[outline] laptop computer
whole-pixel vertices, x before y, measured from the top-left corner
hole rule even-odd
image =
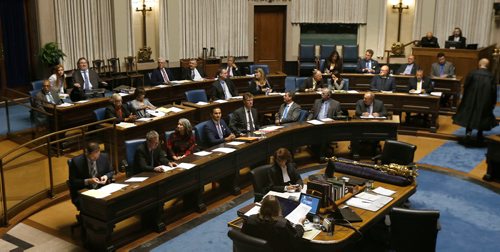
[[[320,197],[308,194],[301,193],[300,197],[299,198],[299,203],[301,203],[311,207],[311,209],[308,214],[308,216],[310,216],[318,214],[318,210],[319,211],[322,198]]]

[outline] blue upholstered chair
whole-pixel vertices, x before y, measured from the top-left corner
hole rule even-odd
[[[133,140],[129,140],[125,141],[126,155],[126,159],[127,163],[126,168],[126,176],[128,177],[132,176],[137,173],[135,172],[134,167],[135,153],[138,146],[146,141],[146,139],[135,139]]]
[[[357,65],[359,57],[358,49],[358,45],[344,45],[343,48],[343,71],[346,72],[355,72]]]
[[[304,90],[305,88],[305,83],[304,85],[305,80],[309,77],[297,77],[296,80],[296,90]]]
[[[313,69],[317,68],[317,60],[315,54],[315,45],[310,45],[300,44],[299,46],[298,67],[298,76],[301,76],[301,70],[306,70],[311,73]]]
[[[31,83],[34,91],[38,91],[42,89],[43,85],[43,81],[45,80],[35,80],[37,81],[32,81]]]
[[[249,74],[254,74],[256,69],[261,68],[262,68],[265,74],[268,75],[270,73],[269,66],[266,64],[251,64],[253,65],[249,65]]]
[[[298,120],[300,122],[306,121],[307,118],[309,114],[309,111],[307,110],[301,109]]]
[[[205,89],[196,89],[194,90],[190,90],[185,92],[186,100],[189,102],[196,103],[200,101],[207,102],[208,102],[207,95]]]
[[[205,134],[204,129],[205,126],[208,121],[204,121],[199,123],[194,126],[195,134],[196,141],[198,146],[202,147],[200,148],[204,148],[208,147],[207,140],[206,140],[207,138]]]
[[[325,60],[329,57],[332,52],[336,50],[336,45],[321,45],[320,48],[320,59],[325,59]],[[322,69],[321,67],[320,69]]]
[[[285,79],[285,92],[290,91],[295,92],[297,88],[296,83],[296,77],[288,76]]]
[[[105,119],[105,112],[106,108],[98,108],[93,111],[96,121],[100,121]]]

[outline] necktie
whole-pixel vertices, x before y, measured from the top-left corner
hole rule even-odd
[[[225,82],[221,80],[220,83],[222,87],[225,97],[225,99],[228,99],[232,97],[231,93],[229,91],[227,86]]]
[[[415,91],[420,92],[422,88],[422,80],[419,80],[417,83],[417,90]]]
[[[53,97],[49,91],[46,96],[47,101],[52,104],[55,104],[55,99],[54,101]]]
[[[250,132],[253,132],[255,130],[254,123],[252,117],[251,111],[249,110],[247,110],[249,125],[247,128]]]
[[[329,103],[326,101],[324,101],[322,105],[321,110],[318,116],[318,120],[319,118],[320,120],[329,117],[327,116]]]
[[[289,108],[289,105],[286,105],[283,113],[282,119],[286,118]]]
[[[229,76],[232,77],[233,77],[232,67],[229,67],[229,65],[227,71]]]
[[[441,77],[444,73],[444,65],[440,65],[440,75]]]
[[[169,79],[167,74],[164,67],[163,69],[162,67],[161,72],[161,73],[163,77],[163,79],[165,83],[169,82]]]
[[[117,109],[116,112],[117,117],[121,122],[122,118],[122,112],[121,107]]]
[[[194,70],[195,69],[191,70],[191,78],[193,81],[195,77],[195,73]]]
[[[369,107],[368,109],[369,115],[372,115],[373,111],[373,102]]]
[[[96,178],[98,174],[97,171],[96,163],[94,160],[91,165],[91,173],[90,171],[91,178]],[[94,189],[97,188],[97,184],[92,184],[92,186]]]
[[[223,133],[221,128],[220,123],[216,123],[216,126],[218,134],[220,139],[223,139]]]
[[[150,154],[151,156],[151,166],[155,166],[154,161],[154,154],[153,156],[154,150],[151,150]]]
[[[88,75],[88,71],[82,71],[82,75],[84,79],[84,90],[89,90],[91,89],[89,80]]]

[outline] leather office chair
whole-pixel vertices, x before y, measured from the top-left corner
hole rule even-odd
[[[390,214],[390,241],[392,249],[396,251],[435,251],[437,236],[438,232],[440,229],[439,219],[440,213],[438,210],[421,210],[398,208],[394,207]]]
[[[358,45],[344,45],[343,48],[343,71],[346,72],[351,72],[351,73],[356,71],[357,65],[359,58]]]
[[[126,163],[125,167],[126,175],[127,177],[131,177],[137,173],[134,169],[135,153],[138,146],[146,141],[146,139],[135,139],[133,140],[129,140],[125,141],[126,155]]]
[[[317,59],[315,55],[315,45],[313,45],[299,44],[299,54],[297,62],[298,62],[298,73],[297,71],[298,76],[301,76],[301,70],[307,70],[309,76],[312,71],[312,70],[318,68]]]
[[[320,48],[320,55],[319,59],[320,63],[319,69],[323,72],[324,72],[324,65],[327,59],[333,51],[336,51],[336,45],[321,45]]]
[[[112,87],[114,88],[117,86],[126,84],[125,80],[129,80],[128,76],[122,74],[121,70],[121,66],[120,59],[115,57],[114,58],[110,58],[106,61],[108,61],[108,72],[111,78],[113,79],[113,83]]]
[[[309,114],[309,111],[307,110],[301,109],[298,120],[300,122],[306,121],[307,118]]]
[[[285,79],[285,92],[289,91],[294,92],[295,92],[297,88],[296,85],[296,77],[292,77],[288,76]]]
[[[136,79],[140,79],[142,82],[142,88],[144,85],[144,75],[139,73],[138,70],[137,61],[137,57],[133,56],[129,56],[125,57],[125,59],[126,74],[130,79],[130,83],[131,87],[133,86],[135,78]]]
[[[245,234],[239,230],[235,229],[230,229],[228,232],[228,236],[233,242],[233,252],[253,252],[257,251],[262,252],[273,252],[272,248],[269,246],[267,241],[262,239]]]
[[[105,119],[105,114],[106,108],[98,108],[93,111],[96,121],[100,121]]]
[[[262,200],[263,196],[267,194],[269,192],[265,189],[271,184],[271,182],[269,178],[269,172],[272,166],[271,164],[267,164],[255,168],[250,171],[252,179],[252,183],[254,191],[254,202],[259,202]]]
[[[207,102],[208,102],[207,95],[205,89],[196,89],[194,90],[190,90],[185,92],[186,100],[189,102],[196,103],[200,101]]]
[[[413,163],[414,159],[414,154],[416,150],[417,146],[415,145],[399,141],[387,139],[389,140],[386,140],[383,148],[382,153],[372,158],[376,162],[380,161],[381,164],[387,164],[394,163],[402,165],[409,165]]]
[[[76,221],[76,223],[72,224],[70,227],[71,234],[73,235],[76,228],[80,228],[82,226],[81,223],[81,217],[79,213],[77,213],[76,217],[75,215]],[[69,192],[70,190],[70,195],[71,199],[72,199],[77,196],[78,192],[78,191],[73,189],[68,179],[66,182]],[[68,159],[67,162],[68,168],[68,172],[71,168],[72,162],[72,159]],[[84,237],[85,233],[83,228],[80,236]],[[78,209],[77,209],[78,211],[80,210]]]
[[[253,65],[249,65],[249,74],[254,74],[255,72],[255,70],[259,69],[257,68],[262,68],[265,74],[268,75],[270,71],[269,68],[270,67],[266,64],[251,64]]]
[[[296,91],[300,90],[304,90],[305,88],[304,81],[305,83],[305,80],[309,77],[297,77],[296,80]]]
[[[196,142],[199,147],[204,148],[208,147],[208,145],[206,139],[207,139],[205,134],[204,129],[205,126],[208,121],[204,121],[199,123],[194,126]]]
[[[43,81],[45,80],[35,80],[37,81],[33,81],[31,82],[33,89],[33,91],[37,91],[41,90],[43,86]]]
[[[97,59],[92,61],[92,65],[95,72],[96,71],[101,79],[105,82],[109,83],[113,81],[113,78],[108,75],[107,66],[105,65],[105,61],[101,59]]]

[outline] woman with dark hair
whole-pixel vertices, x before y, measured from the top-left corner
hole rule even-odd
[[[56,65],[53,69],[53,73],[49,78],[48,80],[50,81],[51,89],[55,90],[56,92],[60,94],[64,94],[67,87],[66,80],[66,76],[64,72],[64,66],[60,64]]]
[[[148,99],[145,98],[146,93],[144,89],[142,88],[136,88],[134,93],[135,99],[131,101],[132,110],[134,111],[138,118],[141,118],[149,116],[146,112],[147,109],[151,110],[155,110],[157,108],[152,104],[150,103]]]
[[[326,60],[324,67],[323,72],[328,73],[337,72],[341,73],[343,70],[343,62],[339,54],[335,49]]]
[[[176,161],[189,155],[193,153],[196,148],[196,144],[195,137],[192,132],[192,128],[191,124],[189,120],[185,118],[180,118],[178,124],[175,130],[169,137],[166,144],[167,153],[172,159]]]
[[[344,86],[345,82],[343,78],[342,78],[338,72],[334,71],[331,75],[331,86],[330,88],[332,91],[337,90],[344,90]]]
[[[271,169],[269,173],[271,183],[267,191],[271,190],[279,192],[290,191],[298,191],[302,188],[303,184],[300,174],[297,173],[295,163],[293,163],[292,156],[289,150],[285,148],[279,148],[274,155],[274,164]]]
[[[465,48],[466,44],[466,39],[467,38],[463,37],[461,28],[457,27],[455,27],[453,32],[451,36],[448,37],[448,41],[457,41],[461,43],[461,48]]]
[[[305,217],[301,218],[300,223],[295,225],[282,216],[282,213],[279,202],[274,195],[268,195],[263,200],[258,214],[249,216],[242,226],[242,232],[251,236],[266,240],[270,246],[274,251],[299,251],[297,244],[304,232],[303,224]]]
[[[251,81],[250,86],[250,92],[254,95],[264,94],[267,92],[272,92],[271,86],[270,85],[262,68],[257,68],[255,71],[255,75],[253,80]]]

